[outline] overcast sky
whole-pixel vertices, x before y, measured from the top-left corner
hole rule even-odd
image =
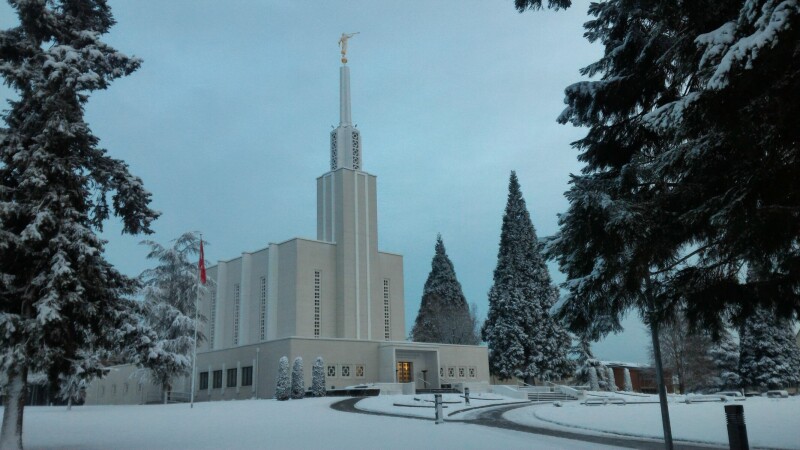
[[[581,170],[570,144],[586,132],[554,121],[563,108],[564,87],[581,79],[578,69],[599,58],[603,49],[582,39],[588,1],[578,0],[570,10],[517,13],[511,0],[312,1],[110,0],[117,23],[105,40],[122,52],[143,58],[142,69],[93,95],[86,109],[87,121],[112,156],[123,159],[153,194],[153,206],[163,213],[151,238],[164,243],[186,231],[199,229],[210,243],[205,254],[212,263],[294,237],[316,238],[316,178],[329,170],[329,130],[338,123],[338,39],[342,32],[361,32],[349,41],[353,119],[362,133],[363,170],[378,176],[379,247],[404,255],[406,330],[412,327],[433,253],[436,234],[441,233],[468,301],[477,305],[479,316],[485,317],[511,169],[516,170],[539,237],[550,235],[557,231],[557,215],[568,207],[564,198],[569,174]],[[111,220],[106,227],[107,258],[123,272],[134,277],[148,266],[140,237],[120,236],[121,225]],[[647,336],[638,320],[630,319],[625,332],[593,346],[599,358],[647,363]],[[16,22],[5,3],[0,8],[0,27],[7,28]],[[551,276],[559,283],[565,279],[551,263]]]

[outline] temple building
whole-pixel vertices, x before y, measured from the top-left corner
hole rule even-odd
[[[418,389],[471,385],[478,389],[489,382],[487,347],[478,346],[417,343],[405,341],[403,257],[399,254],[378,250],[377,177],[363,170],[364,154],[359,130],[353,126],[351,115],[350,70],[343,57],[340,69],[340,123],[330,134],[330,171],[317,178],[317,239],[294,238],[227,260],[220,261],[206,270],[211,281],[208,295],[200,301],[200,311],[208,320],[202,330],[208,339],[198,347],[195,397],[197,401],[274,397],[279,358],[303,357],[306,387],[311,385],[312,365],[317,356],[324,359],[327,389],[374,383],[384,393],[413,392]],[[135,367],[119,366],[105,379],[92,383],[87,393],[87,403],[145,403],[159,398],[152,386],[136,384]],[[189,380],[175,380],[175,394],[188,395]]]

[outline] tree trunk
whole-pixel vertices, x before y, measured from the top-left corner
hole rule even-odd
[[[71,394],[68,398],[67,402],[67,411],[70,411],[72,407],[72,397]]]
[[[666,393],[666,389],[664,381],[662,362],[659,338],[659,325],[654,313],[649,319],[653,344],[653,348],[659,397],[665,443],[666,450],[673,450],[673,445],[670,420]]]
[[[0,449],[7,450],[22,449],[23,416],[25,401],[25,395],[27,388],[27,366],[13,365],[7,374],[7,379],[8,383],[3,403],[4,409],[2,424],[0,431]]]

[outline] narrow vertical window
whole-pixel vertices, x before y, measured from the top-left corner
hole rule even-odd
[[[210,313],[209,334],[208,339],[209,345],[209,349],[214,349],[214,340],[216,317],[216,292],[212,290],[210,294]]]
[[[383,289],[384,311],[384,337],[387,341],[391,340],[390,308],[390,298],[389,283],[389,279],[383,279]]]
[[[238,345],[239,341],[240,303],[240,285],[235,283],[234,288],[233,298],[234,302],[233,333],[233,344]]]
[[[360,134],[356,131],[352,131],[352,143],[353,169],[360,170],[360,166],[361,162],[360,157]]]
[[[267,290],[266,277],[261,277],[260,280],[260,340],[266,340],[267,298]]]
[[[319,339],[320,335],[320,295],[321,271],[315,271],[314,274],[314,337]]]

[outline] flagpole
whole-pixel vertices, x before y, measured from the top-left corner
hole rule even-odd
[[[193,347],[192,370],[190,401],[190,408],[193,408],[195,388],[196,368],[197,340],[198,314],[198,307],[200,291],[199,288],[203,280],[202,281],[201,267],[204,267],[204,256],[202,248],[202,234],[200,234],[200,260],[198,268],[198,288],[196,292],[195,301],[194,335]]]

